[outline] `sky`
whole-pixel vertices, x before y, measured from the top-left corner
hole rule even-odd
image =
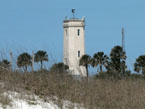
[[[63,27],[62,25],[66,15],[70,18],[72,18],[71,8],[76,8],[75,15],[77,18],[81,18],[85,15],[86,24],[85,33],[85,37],[86,53],[92,56],[95,53],[102,51],[109,56],[112,48],[116,45],[121,45],[122,43],[121,30],[123,26],[125,29],[125,48],[127,55],[127,61],[128,69],[133,71],[133,65],[137,57],[145,54],[145,13],[144,15],[145,7],[145,0],[1,0],[0,3],[0,50],[3,50],[5,53],[4,57],[8,58],[9,57],[7,53],[11,50],[15,53],[15,58],[23,52],[27,52],[31,53],[33,49],[34,53],[39,50],[44,50],[48,53],[50,61],[62,62],[63,54]]]

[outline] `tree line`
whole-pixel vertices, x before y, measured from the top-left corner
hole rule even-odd
[[[28,70],[28,66],[31,66],[32,70],[33,68],[33,61],[37,63],[40,63],[41,67],[40,69],[42,69],[40,70],[44,69],[43,67],[43,63],[44,61],[48,62],[49,60],[49,58],[47,52],[42,50],[37,51],[34,55],[34,56],[32,54],[32,57],[29,53],[25,52],[21,54],[17,57],[17,61],[16,63],[19,68],[23,68],[24,72],[27,72]],[[54,71],[65,72],[70,68],[68,66],[63,64],[64,63],[56,63],[58,64],[54,64],[50,69],[50,71]],[[9,61],[6,59],[4,59],[0,62],[0,66],[4,68],[10,69],[11,66]],[[33,59],[34,58],[34,61]]]
[[[98,72],[100,73],[95,76],[101,75],[102,76],[109,76],[120,77],[120,78],[128,76],[132,73],[131,72],[130,70],[127,70],[126,60],[127,58],[126,53],[123,49],[122,46],[120,46],[118,45],[113,48],[112,49],[110,53],[110,56],[108,56],[101,51],[102,52],[98,52],[93,55],[93,57],[89,56],[91,55],[86,54],[82,56],[79,62],[80,66],[82,66],[86,67],[87,71],[87,78],[89,74],[88,69],[89,66],[95,67],[99,67],[100,71]],[[142,55],[137,58],[135,63],[134,64],[134,71],[136,71],[138,73],[142,73],[144,76],[145,72],[145,55]]]
[[[87,77],[89,76],[88,67],[91,66],[94,68],[97,67],[99,68],[99,75],[111,76],[118,77],[122,77],[127,76],[131,74],[131,71],[127,70],[126,60],[127,58],[126,53],[121,46],[118,45],[111,49],[110,56],[107,56],[103,51],[95,53],[92,58],[90,55],[86,54],[81,57],[79,61],[79,65],[82,66],[86,67],[87,73]],[[32,62],[33,64],[33,61],[37,63],[40,63],[41,67],[41,71],[43,68],[43,63],[44,61],[48,62],[49,60],[47,52],[42,50],[39,50],[32,56],[28,53],[25,52],[19,55],[17,59],[17,65],[19,68],[23,68],[26,73],[27,71],[28,66],[29,66],[33,67]],[[145,55],[142,55],[137,58],[135,63],[134,64],[134,71],[138,72],[139,73],[145,74]],[[65,72],[67,72],[69,68],[69,66],[68,65],[64,65],[64,63],[56,63],[55,65],[54,63],[50,69],[50,71]],[[10,62],[6,59],[5,59],[0,62],[0,66],[2,66],[6,68],[9,68],[10,66]]]

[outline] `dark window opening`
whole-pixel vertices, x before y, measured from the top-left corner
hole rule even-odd
[[[78,36],[80,36],[80,29],[78,29]]]
[[[78,57],[80,57],[80,51],[78,51]]]

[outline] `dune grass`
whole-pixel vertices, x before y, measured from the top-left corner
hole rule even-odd
[[[22,74],[23,73],[6,71],[2,69],[0,69],[0,81],[2,81],[5,85],[5,87],[3,87],[3,90],[6,90],[20,92],[30,92],[35,94],[44,99],[44,102],[49,102],[49,99],[46,98],[48,97],[54,100],[61,108],[63,105],[62,99],[64,102],[65,100],[69,101],[73,103],[83,104],[83,108],[84,107],[88,109],[96,109],[101,108],[106,109],[115,108],[121,108],[123,109],[128,108],[133,109],[131,108],[141,109],[145,107],[145,81],[139,79],[135,80],[127,79],[119,80],[115,80],[95,79],[91,79],[87,80],[85,77],[83,80],[74,79],[72,76],[65,74],[60,74],[56,72],[50,72],[45,70],[32,73],[31,72]],[[11,103],[10,102],[9,100],[3,101],[2,102],[0,98],[0,103],[7,104]],[[53,98],[55,97],[59,98],[57,99]]]

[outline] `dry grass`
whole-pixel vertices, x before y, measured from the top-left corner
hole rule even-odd
[[[138,109],[140,109],[145,108],[145,81],[143,80],[129,80],[131,79],[113,81],[109,80],[101,79],[94,80],[96,79],[92,79],[88,81],[84,79],[80,81],[75,79],[70,76],[62,75],[61,76],[56,73],[43,71],[41,72],[29,73],[21,74],[17,72],[10,72],[2,70],[0,70],[0,79],[5,85],[4,90],[9,90],[19,92],[29,92],[34,93],[42,98],[44,98],[44,102],[48,102],[48,99],[45,97],[52,97],[52,99],[55,95],[58,99],[57,102],[60,107],[62,107],[62,103],[63,104],[61,100],[66,100],[70,101],[74,103],[84,104],[84,107],[88,109],[96,109],[101,108],[106,109],[110,109],[114,108],[115,109],[119,108],[124,109],[128,108],[133,109],[133,108]]]

